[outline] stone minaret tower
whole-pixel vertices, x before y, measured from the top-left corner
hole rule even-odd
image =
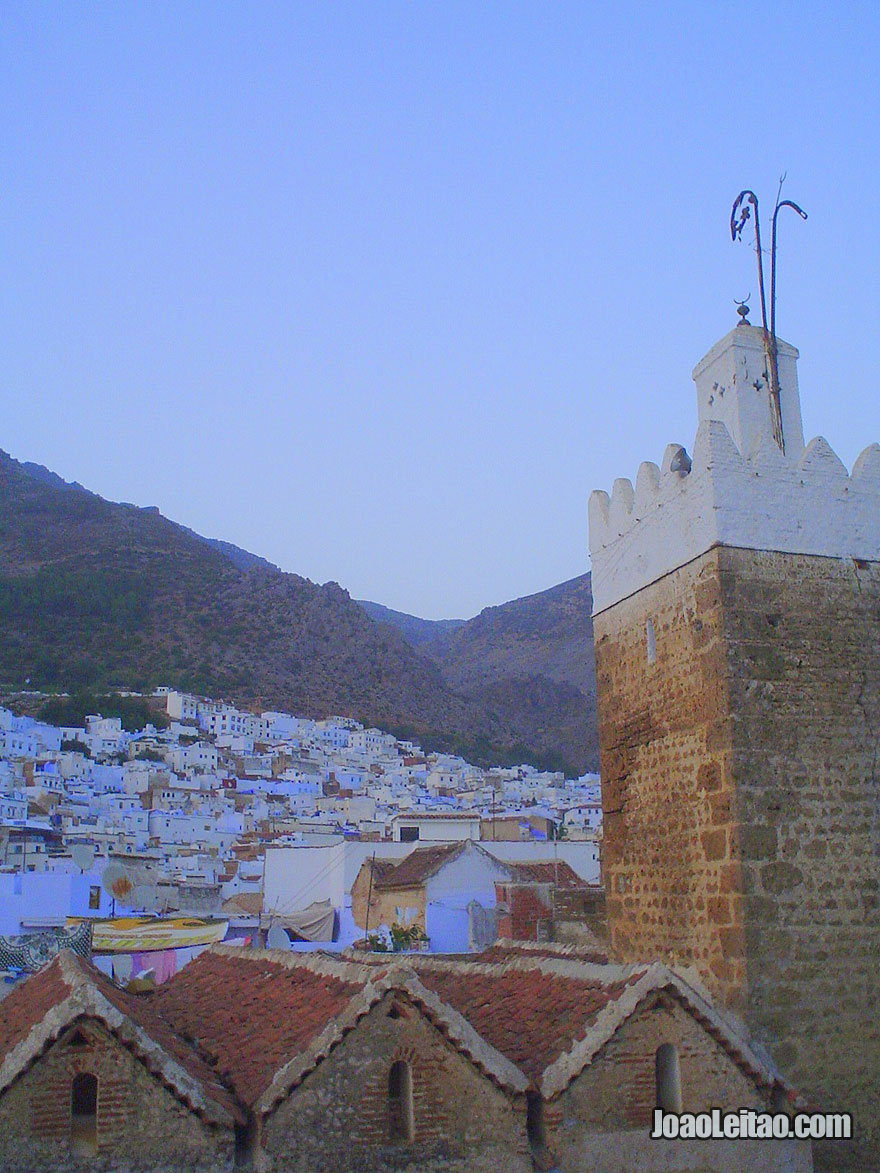
[[[865,448],[850,474],[821,437],[804,447],[794,347],[778,343],[784,453],[774,439],[762,330],[742,323],[721,340],[695,368],[699,423],[691,460],[680,445],[669,445],[661,465],[642,463],[635,482],[616,480],[612,494],[596,491],[590,499],[590,536],[604,816],[604,864],[612,947],[623,961],[652,959],[696,967],[715,996],[742,1017],[785,1074],[820,1107],[855,1113],[857,1146],[816,1148],[818,1168],[880,1170],[880,445]]]

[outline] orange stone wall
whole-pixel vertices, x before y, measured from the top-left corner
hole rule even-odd
[[[854,1112],[861,1139],[851,1156],[836,1144],[830,1158],[817,1146],[818,1168],[880,1167],[880,1031],[875,1014],[880,992],[880,566],[845,559],[716,548],[594,618],[605,819],[604,861],[612,948],[625,960],[661,959],[697,966],[715,996],[742,1015],[788,1077],[823,1107]],[[649,619],[654,625],[657,658],[649,664],[646,630]]]

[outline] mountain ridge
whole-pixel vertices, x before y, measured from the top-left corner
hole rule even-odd
[[[534,698],[551,697],[560,680],[535,688],[529,706],[508,676],[498,670],[472,687],[462,666],[469,659],[458,643],[447,653],[442,643],[476,620],[441,629],[441,639],[421,621],[424,648],[416,647],[393,623],[376,621],[336,583],[316,584],[220,539],[207,539],[163,516],[157,508],[110,502],[38,465],[21,464],[0,451],[0,679],[11,692],[27,683],[44,689],[173,686],[219,695],[242,705],[285,708],[315,717],[340,712],[421,740],[427,748],[444,748],[485,764],[522,761],[581,771],[586,760],[566,733],[559,742],[547,706],[578,707],[575,694],[558,695],[536,710]]]
[[[594,770],[598,768],[598,735],[595,699],[595,672],[592,643],[592,599],[590,574],[585,574],[549,589],[484,609],[467,621],[427,621],[393,611],[385,621],[394,623],[407,639],[411,630],[416,630],[419,650],[437,664],[448,687],[478,703],[506,715],[530,743],[548,746],[551,741],[570,759]]]

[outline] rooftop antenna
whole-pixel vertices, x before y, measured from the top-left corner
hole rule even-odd
[[[369,938],[369,923],[374,871],[375,871],[376,855],[375,850],[372,855],[372,859],[369,874],[369,881],[366,913],[365,936]]]
[[[771,266],[770,315],[768,323],[758,205],[758,200],[754,192],[748,189],[742,190],[733,204],[730,220],[731,237],[733,241],[743,238],[745,226],[754,213],[755,234],[759,285],[765,352],[767,359],[774,437],[781,450],[785,452],[778,371],[778,348],[775,328],[776,322],[777,219],[780,208],[791,207],[803,220],[807,219],[807,213],[794,202],[780,199],[786,172],[780,178],[771,225]]]

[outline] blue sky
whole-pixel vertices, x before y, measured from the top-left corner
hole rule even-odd
[[[806,435],[825,434],[847,465],[880,433],[876,370],[880,288],[878,4],[646,4],[152,3],[148,5],[0,3],[0,254],[4,276],[0,290],[0,447],[115,499],[150,505],[207,535],[227,538],[316,581],[337,580],[355,595],[428,617],[465,616],[588,570],[587,496],[696,431],[692,366],[736,321],[734,299],[757,292],[753,251],[728,239],[729,206],[742,186],[757,190],[766,220],[783,169],[787,194],[810,214],[780,222],[778,331],[801,349],[800,382]]]

